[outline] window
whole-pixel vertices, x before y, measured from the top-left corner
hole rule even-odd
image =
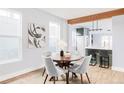
[[[22,57],[21,48],[22,50],[21,45],[22,45],[21,42],[21,37],[22,39],[21,34],[21,15],[18,14],[13,12],[10,12],[6,10],[0,10],[0,64],[4,64],[5,63],[17,61],[21,59]]]
[[[72,50],[77,50],[77,39],[76,34],[76,30],[72,30],[72,39],[71,43],[72,47]]]
[[[54,22],[50,22],[49,25],[49,46],[50,50],[54,52],[54,51],[58,51],[59,50],[58,45],[59,40],[60,42],[60,24]]]

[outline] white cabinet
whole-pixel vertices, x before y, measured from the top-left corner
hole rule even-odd
[[[106,19],[98,20],[98,28],[102,29],[102,31],[112,31],[112,18],[110,18]]]
[[[91,36],[93,37],[88,39],[90,39],[90,45],[88,46],[92,47],[101,48],[110,49],[111,51],[112,47],[112,32],[110,31],[90,31],[90,38]]]

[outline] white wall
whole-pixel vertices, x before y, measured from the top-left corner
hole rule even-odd
[[[5,79],[7,78],[4,76],[8,76],[11,75],[15,73],[26,71],[26,69],[31,69],[29,68],[33,69],[36,68],[36,69],[42,66],[41,57],[43,51],[46,50],[47,50],[48,46],[48,37],[47,40],[47,44],[45,48],[43,49],[34,49],[36,48],[32,49],[29,49],[28,46],[28,24],[31,23],[35,23],[45,27],[47,32],[47,36],[49,33],[49,28],[48,30],[49,25],[49,21],[54,21],[60,23],[61,27],[61,38],[66,41],[67,41],[67,37],[66,30],[67,32],[66,22],[65,20],[49,14],[44,12],[39,9],[26,9],[22,8],[24,9],[10,9],[11,12],[11,10],[16,12],[16,11],[22,14],[22,40],[23,38],[22,43],[22,50],[23,56],[22,54],[23,58],[22,61],[18,62],[16,62],[0,65],[0,80]]]
[[[113,60],[112,66],[114,70],[124,71],[124,15],[120,15],[122,16],[117,16],[112,18],[112,23],[113,37],[113,58],[112,56]]]

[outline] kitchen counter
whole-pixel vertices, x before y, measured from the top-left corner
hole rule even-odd
[[[99,47],[85,47],[85,49],[92,49],[105,50],[112,50],[112,48]]]

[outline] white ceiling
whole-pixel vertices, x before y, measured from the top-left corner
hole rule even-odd
[[[56,16],[66,19],[71,19],[75,18],[89,15],[99,13],[113,10],[118,9],[116,8],[43,8],[40,10],[42,10]]]

